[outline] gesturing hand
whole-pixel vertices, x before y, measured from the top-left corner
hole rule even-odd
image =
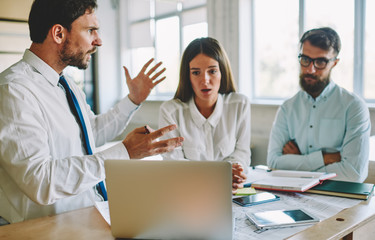
[[[170,125],[155,131],[148,127],[141,127],[135,129],[127,135],[123,142],[131,159],[138,159],[166,152],[172,151],[176,147],[181,146],[183,141],[183,137],[178,137],[160,141],[156,140],[165,134],[170,131],[176,129],[176,125]]]
[[[242,166],[240,164],[236,163],[235,163],[233,164],[232,165],[232,194],[235,194],[238,188],[242,188],[243,187],[243,183],[246,181],[247,177]]]
[[[151,75],[156,71],[159,66],[161,66],[162,62],[159,62],[146,73],[146,70],[154,59],[152,58],[145,64],[137,76],[133,80],[131,77],[128,70],[125,66],[123,67],[125,71],[126,81],[127,85],[129,89],[129,95],[128,95],[130,99],[133,103],[138,105],[144,101],[148,96],[153,88],[162,81],[166,78],[165,76],[160,79],[157,78],[166,70],[165,68],[155,73],[152,77]]]

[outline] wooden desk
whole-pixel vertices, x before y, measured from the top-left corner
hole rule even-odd
[[[34,239],[43,240],[58,239],[93,240],[97,239],[104,240],[111,240],[115,239],[111,234],[110,226],[105,221],[95,207],[86,208],[61,214],[55,216],[51,216],[30,220],[23,222],[0,227],[0,239],[14,240],[25,239]],[[288,238],[292,240],[321,239],[342,239],[346,240],[353,239],[374,239],[375,233],[375,197],[351,208],[345,209],[334,216],[314,225],[307,229]]]
[[[63,239],[86,240],[111,240],[116,239],[112,236],[110,227],[108,224],[100,214],[95,207],[90,207],[53,216],[49,216],[30,220],[23,222],[2,226],[0,228],[0,239],[12,240],[29,239],[42,240]]]
[[[294,235],[287,239],[295,240],[316,239],[342,239],[347,240],[358,239],[362,240],[369,239],[375,239],[375,198],[373,197],[366,201],[362,202],[357,205],[347,209],[343,210],[337,214],[325,220],[314,225],[309,228]]]

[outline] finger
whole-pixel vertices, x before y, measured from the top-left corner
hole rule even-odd
[[[240,171],[243,171],[243,169],[242,165],[238,163],[234,163],[233,165],[232,163],[232,168],[236,169]]]
[[[240,176],[242,180],[242,182],[246,181],[247,177],[248,176],[244,173],[242,172],[241,171]]]
[[[291,152],[292,149],[291,148],[289,144],[286,144],[288,145],[284,145],[286,146],[284,147],[286,152],[289,152],[287,153]]]
[[[241,188],[243,188],[243,184],[241,183],[232,183],[232,188],[236,189]]]
[[[163,62],[160,62],[158,63],[148,71],[146,75],[150,76],[162,63]]]
[[[141,127],[133,129],[132,133],[133,132],[134,133],[138,133],[145,134],[146,130],[145,132],[145,127],[147,126],[142,126],[144,127]]]
[[[154,58],[152,58],[142,67],[141,72],[144,72],[142,73],[146,72],[146,70],[149,66],[151,63],[152,62],[154,61]]]
[[[158,138],[166,134],[166,133],[176,129],[178,127],[174,124],[167,126],[155,131],[150,134],[150,136],[151,136],[153,140]]]
[[[150,134],[151,133],[155,131],[156,130],[152,129],[148,124],[147,126],[146,124],[145,129],[146,127]]]
[[[167,78],[165,77],[161,78],[163,79],[158,80],[153,83],[153,87],[154,87],[161,82]]]
[[[184,139],[183,137],[176,137],[178,138],[173,138],[161,141],[155,142],[153,143],[151,147],[153,148],[156,154],[160,154],[171,151],[177,147],[182,146],[182,141],[183,143]]]
[[[172,138],[160,141],[154,142],[152,145],[153,148],[157,149],[161,149],[162,151],[166,150],[167,152],[169,148],[173,148],[172,149],[176,147],[181,146],[184,139],[183,137],[175,137],[177,138]]]
[[[154,80],[158,78],[162,73],[166,71],[166,68],[163,68],[163,69],[155,74],[151,79]]]

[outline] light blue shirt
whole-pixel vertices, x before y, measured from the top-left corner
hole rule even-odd
[[[288,100],[279,108],[271,131],[268,149],[267,162],[270,168],[308,171],[333,172],[337,174],[336,180],[363,182],[366,178],[368,174],[369,140],[369,136],[371,127],[369,115],[369,111],[364,101],[357,96],[338,86],[332,81],[315,100],[303,90],[299,91],[295,96]],[[300,149],[301,155],[290,154],[282,155],[283,146],[289,141],[294,139]],[[340,152],[342,161],[335,163],[324,166],[323,153]]]

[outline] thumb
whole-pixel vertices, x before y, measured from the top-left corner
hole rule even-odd
[[[132,80],[128,70],[124,65],[123,67],[125,71],[126,82],[128,83],[131,79]]]

